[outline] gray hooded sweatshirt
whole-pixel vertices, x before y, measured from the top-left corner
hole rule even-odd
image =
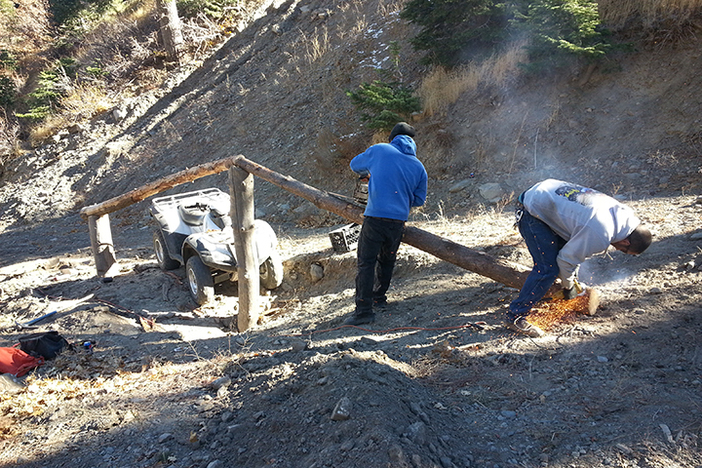
[[[631,208],[600,192],[571,183],[552,179],[548,179],[535,185],[524,193],[523,204],[528,212],[548,225],[554,232],[567,241],[558,254],[557,260],[564,288],[572,288],[580,265],[587,257],[606,250],[610,244],[626,239],[639,225],[640,221]]]

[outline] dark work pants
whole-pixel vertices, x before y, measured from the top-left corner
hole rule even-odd
[[[508,317],[513,321],[518,317],[528,315],[534,304],[541,300],[558,276],[560,271],[557,262],[557,258],[566,241],[555,233],[549,226],[524,210],[521,218],[518,223],[519,230],[533,259],[534,265],[516,299],[512,301],[509,307]]]
[[[390,285],[397,252],[400,244],[404,228],[404,221],[387,220],[383,218],[365,217],[360,234],[357,253],[356,298],[356,314],[366,314],[372,312],[373,300],[381,302],[386,300],[386,293]]]

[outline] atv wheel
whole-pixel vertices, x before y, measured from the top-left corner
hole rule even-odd
[[[161,269],[165,271],[175,269],[179,267],[181,263],[169,257],[164,237],[160,230],[155,230],[153,234],[153,246],[158,264]]]
[[[274,251],[265,261],[260,267],[260,284],[266,289],[271,290],[280,286],[283,280],[284,271],[282,261],[278,252]]]
[[[214,299],[214,281],[210,270],[202,261],[199,256],[194,255],[187,260],[186,267],[186,273],[190,294],[198,305],[206,304]]]

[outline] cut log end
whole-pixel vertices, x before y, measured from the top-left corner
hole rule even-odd
[[[586,314],[591,316],[595,314],[600,303],[600,294],[597,289],[592,288],[588,288],[587,292],[588,298],[587,310],[585,312]]]

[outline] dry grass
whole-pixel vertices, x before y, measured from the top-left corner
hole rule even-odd
[[[435,68],[422,82],[418,92],[425,115],[432,115],[444,109],[449,105],[455,102],[463,92],[476,89],[480,81],[478,71],[476,67],[470,65],[463,69],[449,71],[441,67]]]
[[[351,0],[349,1],[343,2],[342,1],[340,7],[339,5],[339,10],[343,13],[345,13],[350,8],[358,12],[362,9],[363,5],[363,0]]]
[[[117,81],[130,77],[146,63],[154,62],[155,51],[159,48],[156,36],[157,25],[153,13],[155,7],[153,0],[147,0],[112,16],[106,21],[95,26],[91,32],[87,33],[80,48],[75,55],[76,60],[82,65],[99,66],[106,73],[110,80]]]
[[[306,60],[309,65],[315,62],[325,55],[329,49],[329,40],[327,28],[325,27],[319,32],[316,27],[312,37],[307,37],[304,32],[301,31],[302,38],[306,48]]]
[[[102,86],[94,86],[87,84],[77,84],[67,96],[62,99],[61,106],[64,110],[67,118],[71,121],[75,122],[89,119],[110,109],[117,103],[114,95],[108,95]]]
[[[482,85],[489,85],[501,87],[506,86],[518,73],[518,64],[524,60],[524,49],[522,43],[517,43],[504,52],[494,56],[489,59],[479,63],[472,63],[460,69],[450,71],[440,67],[435,68],[422,82],[418,91],[425,114],[430,115],[443,111],[458,99],[461,94],[478,89]]]
[[[399,13],[404,7],[405,0],[379,0],[377,8],[377,12],[381,17],[386,18],[392,15]]]
[[[134,75],[136,78],[134,83],[138,83],[140,91],[156,89],[167,79],[168,75],[167,71],[163,69],[157,68],[144,67],[136,71]]]
[[[0,4],[4,6],[0,12],[0,47],[8,50],[17,55],[41,52],[51,41],[49,36],[50,26],[47,1],[41,0],[27,0],[20,3],[18,8],[14,8],[14,2],[2,0]]]
[[[68,125],[68,121],[61,115],[52,115],[43,122],[37,125],[31,129],[28,141],[32,148],[37,148],[45,143],[54,135],[59,131]]]
[[[702,12],[702,0],[598,0],[600,16],[604,23],[616,28],[623,27],[631,18],[639,18],[645,27],[649,27],[668,18],[675,18],[675,21],[681,24],[687,21],[695,14]]]
[[[29,140],[33,147],[43,144],[49,138],[62,129],[79,122],[88,120],[93,117],[109,110],[117,103],[116,95],[109,96],[101,85],[79,84],[74,86],[68,94],[62,99],[60,105],[63,111],[52,115],[31,130]]]

